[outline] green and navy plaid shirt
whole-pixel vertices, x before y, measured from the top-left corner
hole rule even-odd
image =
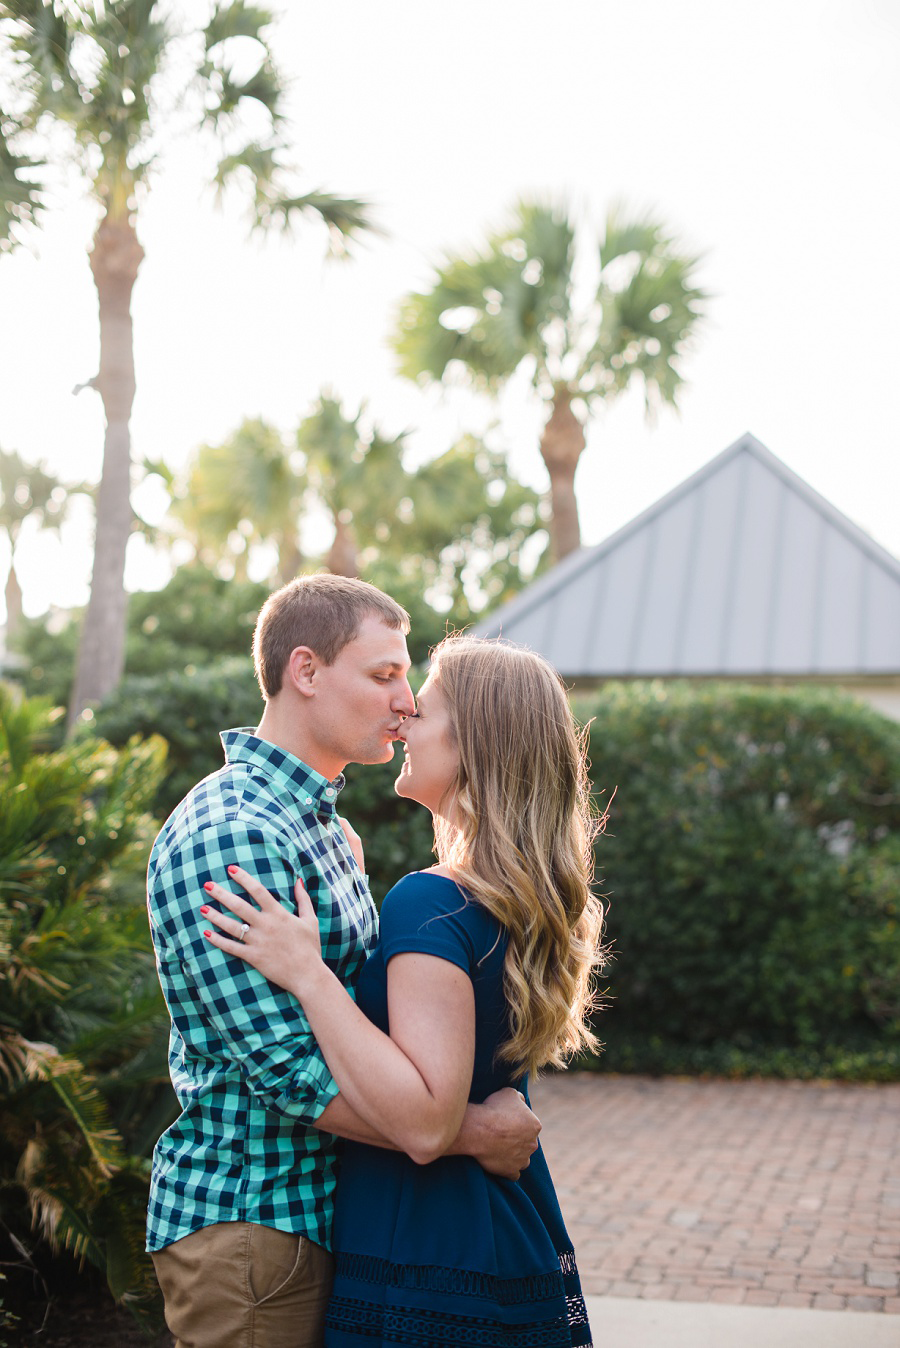
[[[294,883],[302,877],[318,915],[324,959],[350,990],[377,937],[377,915],[369,891],[334,813],[342,778],[329,782],[295,757],[243,728],[222,733],[227,764],[195,787],[168,820],[153,846],[148,870],[148,909],[160,980],[172,1019],[169,1052],[170,1074],[183,1112],[158,1141],[154,1154],[148,1221],[148,1250],[159,1249],[209,1224],[243,1220],[305,1235],[329,1247],[336,1162],[336,1138],[315,1128],[315,1121],[338,1092],[299,1004],[248,964],[215,948],[204,937],[199,907],[207,898],[202,887],[208,878],[231,888],[225,867],[236,863],[257,877],[294,912]]]

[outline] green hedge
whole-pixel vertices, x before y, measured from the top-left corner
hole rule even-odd
[[[339,808],[357,830],[363,841],[370,884],[376,903],[380,904],[389,888],[407,872],[434,864],[435,858],[432,851],[433,836],[431,815],[425,808],[395,796],[393,786],[402,762],[402,756],[396,748],[394,758],[390,763],[374,766],[351,765],[346,769],[347,784],[340,797]]]
[[[863,1035],[854,1041],[828,1043],[816,1048],[745,1042],[741,1045],[724,1040],[702,1045],[651,1035],[630,1034],[619,1030],[611,1019],[603,1028],[607,1043],[601,1055],[579,1057],[572,1065],[575,1069],[627,1075],[634,1074],[721,1077],[736,1079],[759,1077],[793,1080],[828,1080],[894,1082],[900,1079],[900,1043]]]
[[[263,704],[249,656],[234,656],[217,662],[145,676],[128,675],[96,712],[93,725],[96,732],[113,745],[122,746],[133,736],[161,735],[168,743],[167,775],[158,787],[153,811],[163,820],[197,781],[220,768],[224,760],[218,732],[228,728],[245,725],[256,726],[262,714]]]
[[[163,590],[133,593],[129,598],[125,669],[127,677],[174,676],[207,670],[230,658],[249,657],[255,620],[272,587],[251,581],[225,580],[195,561],[178,569]],[[47,618],[25,619],[13,642],[19,660],[9,674],[28,696],[48,697],[55,705],[67,705],[70,695],[83,614],[80,609],[58,616],[48,631]],[[416,664],[426,661],[429,649],[445,636],[449,619],[431,608],[421,596],[419,580],[383,566],[367,577],[390,593],[411,613],[412,629],[407,640],[411,658]],[[472,615],[456,613],[458,622],[470,621]]]
[[[617,786],[608,832],[597,845],[599,888],[609,896],[608,933],[617,954],[608,971],[609,1010],[599,1024],[608,1047],[599,1064],[611,1070],[722,1071],[828,1075],[832,1062],[840,1075],[900,1075],[900,843],[900,727],[850,699],[811,689],[788,691],[718,685],[704,687],[611,684],[598,694],[576,700],[576,713],[591,724],[592,777],[601,802]],[[169,771],[155,802],[162,817],[193,784],[222,763],[217,731],[225,726],[256,723],[261,705],[248,658],[236,658],[195,670],[127,680],[97,715],[97,728],[111,743],[124,744],[132,734],[161,733],[169,742]],[[378,901],[401,873],[431,863],[428,813],[394,797],[395,763],[375,768],[350,766],[340,807],[363,835],[373,891]]]
[[[223,579],[199,564],[195,563],[179,568],[162,590],[135,593],[129,597],[125,671],[128,676],[160,675],[204,668],[227,657],[248,655],[257,614],[269,592],[268,586],[252,582]],[[47,631],[46,618],[25,620],[13,643],[25,664],[16,678],[28,695],[48,697],[57,705],[68,704],[81,626],[82,611],[71,610],[61,630]]]
[[[611,1007],[601,1021],[609,1066],[645,1070],[739,1070],[741,1053],[746,1064],[771,1062],[773,1051],[791,1050],[791,1065],[815,1062],[821,1075],[835,1054],[846,1053],[848,1069],[868,1054],[881,1074],[900,1075],[900,845],[900,727],[851,699],[812,689],[786,691],[722,685],[703,688],[655,685],[609,685],[598,695],[575,702],[580,719],[591,719],[592,776],[599,793],[618,787],[606,835],[598,842],[597,857],[615,957],[607,973]]]

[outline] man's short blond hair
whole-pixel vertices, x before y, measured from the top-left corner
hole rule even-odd
[[[410,627],[409,615],[400,605],[376,587],[361,580],[328,574],[316,574],[295,579],[271,595],[259,613],[253,637],[253,652],[256,675],[264,698],[271,698],[281,691],[285,671],[292,651],[299,646],[309,647],[327,665],[331,665],[346,645],[355,638],[364,619],[371,615],[379,618],[389,627],[407,634]]]

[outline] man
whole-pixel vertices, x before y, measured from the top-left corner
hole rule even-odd
[[[317,908],[324,958],[350,988],[377,936],[377,917],[366,882],[335,809],[345,764],[388,762],[402,721],[416,709],[408,678],[408,614],[387,595],[361,581],[322,574],[294,581],[268,598],[254,633],[254,659],[265,707],[258,729],[224,732],[225,766],[193,789],[169,819],[154,844],[148,871],[148,907],[160,978],[172,1018],[169,1070],[183,1111],[155,1149],[147,1238],[166,1303],[167,1320],[181,1348],[308,1348],[320,1344],[332,1274],[329,1241],[338,1136],[390,1146],[347,1105],[321,1056],[300,1005],[242,961],[233,960],[204,940],[199,912],[207,880],[225,881],[227,867],[236,863],[255,875],[292,910],[294,883],[300,877]],[[516,1177],[535,1147],[539,1125],[514,1091],[505,1091],[469,1111],[452,1151],[474,1155],[488,1170]]]

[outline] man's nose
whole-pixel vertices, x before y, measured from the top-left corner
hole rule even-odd
[[[415,711],[415,700],[410,686],[408,680],[404,680],[402,689],[398,693],[392,704],[392,710],[399,714],[406,716],[412,715]]]

